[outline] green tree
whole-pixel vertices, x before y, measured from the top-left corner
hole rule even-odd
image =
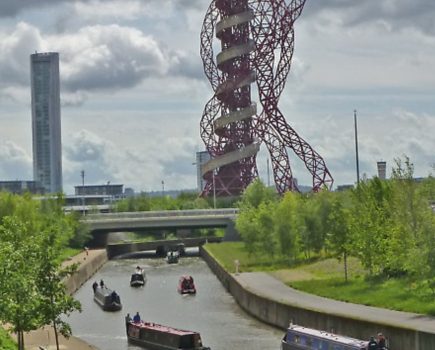
[[[249,206],[241,210],[236,220],[235,226],[241,237],[244,243],[246,249],[249,255],[252,255],[258,251],[260,239],[260,233],[258,229],[256,219],[256,215],[257,209]]]
[[[327,238],[327,234],[330,230],[329,226],[329,216],[332,210],[332,203],[334,198],[338,197],[342,200],[347,201],[348,196],[349,198],[348,192],[332,192],[325,190],[312,194],[311,198],[316,202],[317,213],[319,228],[319,232],[320,236],[319,243],[321,243],[322,248],[327,252],[327,246],[325,242]]]
[[[73,311],[77,307],[77,303],[64,292],[63,278],[72,272],[71,268],[65,269],[60,268],[59,254],[68,243],[73,235],[75,221],[72,216],[66,216],[62,209],[62,198],[35,201],[29,194],[24,196],[0,196],[0,206],[5,202],[11,202],[12,213],[1,217],[0,236],[0,321],[11,325],[11,331],[17,333],[19,349],[24,349],[24,342],[23,333],[38,328],[42,325],[52,323],[55,328],[60,327],[61,332],[68,334],[68,326],[60,320],[59,315]]]
[[[427,278],[431,278],[435,275],[434,256],[435,254],[433,241],[434,237],[434,215],[429,205],[428,198],[429,191],[425,184],[420,184],[415,181],[414,176],[414,168],[408,157],[405,156],[403,162],[400,158],[395,160],[395,167],[392,175],[393,197],[391,203],[391,219],[390,226],[392,230],[391,250],[389,256],[399,255],[393,260],[396,264],[393,267],[407,271],[414,275]]]
[[[358,187],[353,191],[350,224],[354,237],[353,252],[360,260],[363,266],[372,274],[381,272],[385,266],[385,253],[388,249],[389,239],[387,221],[389,214],[386,204],[389,199],[389,193],[388,189],[380,179],[376,178],[375,179],[361,181]]]
[[[273,214],[272,214],[275,210],[276,205],[275,202],[264,202],[259,205],[256,211],[255,219],[255,223],[258,231],[259,245],[262,253],[264,254],[271,255],[273,258],[276,254],[277,246],[276,237],[274,233],[274,227]]]
[[[0,321],[5,324],[11,324],[10,330],[18,335],[18,350],[24,350],[24,333],[38,328],[41,320],[38,311],[40,301],[38,295],[35,277],[37,270],[37,258],[35,253],[38,249],[37,242],[19,218],[15,216],[5,216],[0,227],[0,296]]]
[[[306,257],[310,258],[313,251],[319,253],[323,249],[325,240],[325,235],[322,229],[319,214],[320,211],[318,203],[311,196],[309,197],[301,198],[298,210],[299,222],[299,227],[302,247],[305,253]],[[317,194],[313,194],[314,197]]]
[[[57,258],[59,250],[62,248],[62,241],[59,237],[59,230],[64,225],[58,225],[55,222],[44,231],[40,233],[39,248],[37,252],[37,264],[36,282],[38,293],[38,298],[40,299],[38,313],[41,318],[40,325],[51,324],[54,330],[56,345],[57,350],[59,350],[58,330],[63,335],[67,337],[71,336],[71,329],[68,323],[61,319],[61,315],[68,315],[74,311],[81,310],[81,304],[67,293],[65,288],[64,279],[70,276],[75,272],[76,266],[72,265],[63,268]]]
[[[255,180],[245,190],[238,204],[240,210],[236,222],[236,228],[244,241],[245,247],[250,255],[265,251],[269,249],[274,249],[268,253],[274,254],[276,246],[273,233],[273,221],[272,217],[273,210],[273,206],[277,198],[276,193],[272,190],[268,188],[259,180]]]
[[[242,210],[246,207],[251,207],[255,208],[259,207],[261,203],[275,201],[277,200],[277,196],[276,192],[272,189],[267,187],[258,179],[256,179],[246,188],[242,195],[241,199],[238,203],[238,207]]]
[[[350,254],[352,247],[352,231],[350,230],[349,219],[349,210],[344,205],[341,199],[336,197],[333,201],[332,206],[328,220],[328,230],[327,234],[328,240],[328,244],[331,249],[332,254],[340,261],[343,261],[344,276],[346,283],[348,280],[348,270],[347,259]]]
[[[299,241],[300,241],[297,224],[297,218],[298,194],[287,192],[279,202],[276,207],[273,217],[275,234],[277,238],[280,253],[284,256],[288,256],[290,260],[295,260],[299,252]]]

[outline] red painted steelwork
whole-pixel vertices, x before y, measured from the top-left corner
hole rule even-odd
[[[207,196],[214,192],[219,196],[239,195],[259,174],[255,162],[260,143],[265,143],[271,158],[274,178],[277,190],[281,194],[287,191],[298,190],[291,171],[288,149],[292,150],[302,160],[313,179],[312,187],[313,191],[332,187],[333,180],[322,157],[304,140],[295,131],[286,121],[278,106],[279,98],[284,88],[290,68],[294,47],[294,22],[300,15],[306,0],[294,0],[290,1],[278,0],[213,0],[206,13],[201,33],[201,54],[205,73],[214,91],[214,95],[206,104],[201,121],[201,136],[212,159],[202,168],[206,185],[202,195]],[[251,83],[257,83],[258,96],[262,110],[258,114],[256,105],[251,99]],[[220,40],[221,51],[215,58],[213,48],[214,36]]]

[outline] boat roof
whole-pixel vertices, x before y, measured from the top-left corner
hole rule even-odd
[[[146,322],[142,321],[141,323],[130,323],[137,327],[145,329],[150,329],[155,330],[161,332],[173,334],[181,336],[186,335],[198,334],[197,333],[197,332],[179,329],[154,323],[152,322]]]
[[[336,334],[329,332],[314,329],[296,325],[290,325],[287,331],[292,331],[296,333],[313,336],[318,338],[325,339],[347,345],[352,346],[359,346],[359,347],[367,345],[367,341],[365,341],[358,339],[341,335]]]
[[[190,279],[193,277],[190,275],[183,275],[180,277],[180,281],[182,279]]]

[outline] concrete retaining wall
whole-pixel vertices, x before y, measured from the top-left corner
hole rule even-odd
[[[224,286],[242,308],[253,316],[264,322],[285,330],[291,321],[297,324],[316,329],[327,330],[361,339],[367,339],[368,335],[374,335],[381,331],[388,336],[391,350],[431,350],[435,349],[435,335],[404,328],[368,322],[362,319],[356,319],[324,313],[316,311],[303,309],[296,305],[286,304],[278,301],[270,300],[262,296],[257,295],[250,291],[243,288],[238,281],[219,264],[204,248],[200,247],[200,254]]]
[[[106,250],[101,250],[101,251],[92,255],[92,257],[87,257],[87,260],[81,263],[77,271],[65,281],[66,290],[69,294],[73,294],[106,263],[108,259]]]

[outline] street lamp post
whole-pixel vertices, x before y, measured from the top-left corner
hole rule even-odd
[[[355,138],[355,144],[356,160],[356,164],[357,182],[357,186],[359,186],[360,177],[359,174],[359,164],[358,145],[358,141],[357,122],[357,114],[355,109],[354,112],[354,120]]]
[[[215,172],[213,168],[212,175],[213,191],[213,199],[214,209],[216,209],[216,194],[215,177]]]
[[[164,195],[165,190],[164,185],[164,180],[161,181],[162,187],[162,198]]]
[[[86,211],[85,208],[85,192],[84,185],[85,171],[83,170],[81,171],[82,185],[82,208],[83,214],[84,216]]]

